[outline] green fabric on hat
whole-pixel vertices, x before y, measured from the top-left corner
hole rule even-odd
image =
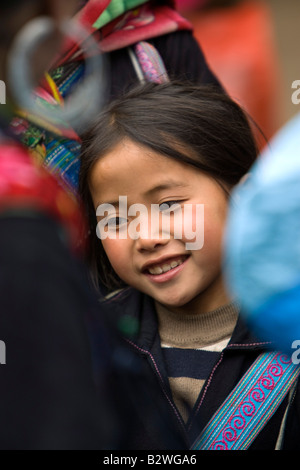
[[[147,2],[149,0],[112,0],[109,5],[102,13],[93,25],[94,28],[99,29],[112,21],[116,18],[121,15],[127,11],[132,9]]]

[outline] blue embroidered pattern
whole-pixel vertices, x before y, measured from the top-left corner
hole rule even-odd
[[[194,450],[246,450],[257,436],[267,420],[271,417],[300,373],[300,368],[293,364],[285,354],[275,352],[262,354],[249,369],[221,407],[211,419],[192,448]]]

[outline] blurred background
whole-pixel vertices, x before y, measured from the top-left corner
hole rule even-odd
[[[229,93],[244,106],[269,139],[283,125],[300,110],[300,105],[292,104],[291,97],[293,91],[291,87],[294,80],[300,80],[300,0],[177,0],[177,9],[194,24],[194,34],[201,44],[211,69],[215,72]]]

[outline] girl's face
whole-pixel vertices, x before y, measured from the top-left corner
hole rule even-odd
[[[200,312],[214,309],[229,302],[223,283],[221,271],[222,249],[222,239],[227,210],[227,200],[224,192],[215,180],[191,166],[166,157],[127,139],[119,144],[93,166],[90,177],[90,189],[95,208],[99,208],[97,215],[100,240],[114,270],[124,282],[149,295],[161,304],[174,311]],[[141,205],[131,207],[134,203]]]

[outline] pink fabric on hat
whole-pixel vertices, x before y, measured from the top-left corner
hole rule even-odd
[[[169,33],[182,29],[192,29],[191,23],[180,15],[173,9],[167,6],[163,6],[153,7],[146,3],[133,12],[129,11],[120,18],[108,25],[102,29],[103,38],[100,42],[100,46],[102,51],[106,52],[122,48],[143,40]],[[113,24],[113,30],[111,28]],[[106,36],[106,30],[108,34]]]
[[[192,23],[182,16],[173,8],[167,5],[159,6],[153,6],[148,2],[132,10],[127,11],[122,15],[101,28],[101,34],[92,27],[94,23],[110,2],[107,0],[90,0],[76,16],[76,20],[86,28],[92,34],[99,35],[99,47],[104,52],[108,52],[126,47],[137,42],[173,32],[177,30],[192,30]],[[67,43],[64,49],[65,53],[61,55],[55,66],[61,65],[69,61],[79,49],[78,45],[72,45],[72,43]],[[76,60],[81,60],[79,55]]]
[[[176,6],[179,11],[192,10],[192,9],[202,7],[208,4],[209,2],[209,0],[176,0]]]

